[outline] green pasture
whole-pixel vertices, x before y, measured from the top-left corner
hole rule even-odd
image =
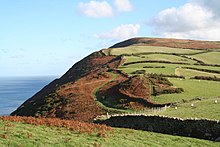
[[[168,78],[176,87],[183,88],[185,92],[178,94],[165,94],[157,96],[152,96],[151,99],[158,103],[163,103],[178,102],[177,106],[178,108],[177,110],[173,108],[169,108],[165,111],[159,112],[157,114],[177,117],[186,118],[194,117],[199,118],[220,119],[220,113],[219,115],[220,107],[220,101],[216,104],[213,102],[220,97],[220,82],[211,81],[203,80],[192,80],[188,78],[198,76],[207,76],[212,77],[216,76],[216,77],[220,78],[220,74],[218,74],[191,69],[185,69],[180,67],[188,67],[200,69],[207,69],[211,70],[220,71],[220,67],[208,66],[194,65],[196,62],[192,60],[177,56],[173,55],[165,54],[138,54],[140,55],[126,56],[125,55],[126,63],[140,61],[157,60],[175,62],[180,62],[189,63],[190,65],[175,64],[161,63],[139,63],[127,65],[123,65],[118,69],[122,70],[130,75],[137,70],[144,70],[148,73],[153,73],[169,75],[177,75],[186,77],[187,79]],[[220,52],[210,52],[195,55],[187,56],[192,57],[202,61],[208,64],[220,64]],[[189,101],[196,98],[198,97],[203,99],[195,102]],[[132,54],[139,53],[144,50],[138,49]],[[166,68],[154,68],[152,67],[164,66]],[[150,66],[153,68],[144,68],[144,66]],[[191,103],[194,103],[195,107],[191,107]]]
[[[127,129],[123,129],[115,128],[112,132],[108,132],[103,136],[96,133],[80,133],[69,130],[65,128],[50,127],[44,126],[38,126],[20,123],[10,122],[0,120],[0,146],[3,147],[13,146],[38,147],[45,147],[45,146],[49,147],[74,146],[85,146],[85,147],[89,146],[93,147],[94,146],[100,146],[105,147],[109,146],[122,147],[132,147],[137,146],[141,147],[150,146],[154,147],[163,146],[165,147],[176,146],[184,147],[189,146],[195,146],[202,147],[206,146],[215,147],[219,147],[220,143],[192,138],[176,136],[168,135],[157,133]]]
[[[174,86],[185,89],[183,93],[175,94],[167,94],[156,96],[152,96],[152,100],[159,103],[160,103],[179,102],[183,100],[188,100],[192,99],[196,97],[204,97],[209,98],[214,97],[212,98],[219,97],[220,95],[220,82],[211,81],[203,80],[199,80],[183,79],[169,78],[170,82],[173,83]]]
[[[157,60],[164,61],[176,62],[187,63],[192,64],[196,63],[196,61],[189,59],[174,55],[164,54],[147,54],[149,55],[144,55],[130,56],[126,56],[126,60],[125,63],[131,62],[142,61],[150,60],[153,61]]]
[[[177,64],[173,64],[157,63],[140,63],[136,64],[132,64],[120,67],[119,69],[122,70],[127,73],[130,74],[135,71],[138,70],[144,70],[147,72],[145,73],[150,73],[165,74],[175,74],[175,70],[177,66],[178,67],[180,66]],[[154,67],[159,66],[163,66],[166,68],[142,68],[145,66],[152,66]]]
[[[180,76],[184,76],[184,77],[188,78],[196,76],[205,76],[212,77],[217,76],[215,77],[220,78],[220,74],[217,74],[205,72],[189,69],[177,68],[176,71],[176,75]]]
[[[178,67],[188,67],[202,69],[206,69],[220,71],[220,67],[208,66],[192,65],[194,64],[188,65],[177,64],[159,63],[134,63],[136,64],[123,65],[118,69],[122,70],[127,73],[130,74],[135,71],[138,70],[146,70],[146,73],[150,73],[165,74],[178,74],[176,75],[182,74],[182,75],[187,77],[196,76],[200,76],[204,75],[205,76],[209,76],[214,77],[212,76],[220,77],[220,74],[215,74],[207,72],[204,72],[196,70],[192,70],[180,68]],[[134,56],[126,56],[125,59],[126,59],[126,63],[130,62],[141,61],[145,61],[146,59],[147,58],[143,58]],[[145,66],[150,66],[155,67],[159,66],[163,66],[166,68],[142,68]],[[170,61],[172,60],[172,56],[170,55],[165,55],[168,56],[166,57],[171,56]],[[153,53],[152,55],[147,55],[153,57]],[[178,72],[175,70],[177,70],[181,73],[176,73]],[[159,54],[158,57],[160,56]],[[151,60],[153,59],[152,57]]]
[[[220,120],[220,98],[211,98],[207,99],[202,99],[200,100],[183,103],[181,103],[176,106],[177,108],[176,110],[175,107],[169,108],[166,111],[158,112],[159,115],[164,115],[173,117],[190,118],[204,118]],[[191,105],[193,104],[194,106],[192,107]],[[214,102],[217,101],[217,103]]]
[[[129,47],[118,48],[114,48],[110,49],[110,54],[113,55],[131,54],[147,53],[151,53],[155,52],[160,53],[158,52],[165,53],[169,53],[186,54],[190,54],[203,52],[200,50],[185,49],[177,48],[162,47],[152,46],[127,46]]]
[[[206,53],[200,54],[190,56],[188,57],[192,57],[202,61],[205,63],[210,64],[220,64],[220,52],[210,52]]]

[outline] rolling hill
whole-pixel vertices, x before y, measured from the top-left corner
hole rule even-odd
[[[218,142],[211,142],[220,140],[220,89],[220,42],[216,41],[204,41],[156,38],[134,38],[118,43],[109,48],[98,51],[91,54],[75,64],[61,77],[53,81],[25,102],[15,111],[11,113],[12,116],[0,118],[0,127],[5,129],[0,132],[0,144],[17,145],[27,144],[31,146],[34,144],[43,145],[88,145],[97,146],[102,145],[107,146],[111,145],[130,146],[169,146],[173,145],[184,146],[189,145],[204,146],[219,146]],[[102,125],[94,124],[94,122],[119,127],[123,128],[113,128]],[[139,129],[138,130],[124,129],[125,128]],[[40,132],[43,136],[37,136]],[[59,140],[55,139],[58,134]],[[53,132],[49,134],[44,131]],[[80,130],[87,130],[81,133]]]
[[[109,48],[95,52],[81,60],[70,68],[60,79],[56,79],[32,97],[25,102],[15,111],[11,115],[23,116],[46,117],[56,117],[64,119],[71,119],[90,122],[98,116],[108,114],[128,113],[139,112],[149,114],[156,114],[186,118],[207,118],[220,120],[220,114],[218,113],[220,109],[220,90],[220,61],[218,56],[220,55],[220,42],[172,39],[150,38],[134,38],[116,44]],[[164,111],[150,111],[157,109],[159,110],[165,106],[169,108]]]

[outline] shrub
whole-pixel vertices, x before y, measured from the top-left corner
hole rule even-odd
[[[145,74],[145,70],[137,70],[131,73],[132,74]]]

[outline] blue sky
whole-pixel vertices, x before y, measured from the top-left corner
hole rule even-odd
[[[193,39],[220,40],[220,17],[219,12],[220,2],[217,0],[0,0],[0,76],[26,76],[61,75],[65,73],[73,64],[89,54],[93,52],[110,46],[122,40],[137,36],[154,37],[185,38]]]

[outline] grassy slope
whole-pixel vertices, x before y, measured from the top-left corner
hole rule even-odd
[[[191,109],[191,102],[185,103],[178,103],[178,109],[171,108],[166,111],[157,113],[159,114],[171,116],[187,118],[194,117],[202,118],[219,119],[220,121],[220,117],[218,113],[220,110],[219,104],[214,104],[214,100],[218,99],[220,95],[220,82],[209,81],[197,80],[190,80],[189,78],[193,76],[212,76],[220,77],[220,74],[216,74],[195,70],[179,68],[180,67],[190,67],[202,69],[208,69],[213,70],[220,71],[220,67],[192,65],[196,62],[194,60],[181,57],[173,55],[163,54],[142,54],[140,53],[157,52],[171,53],[182,54],[191,54],[197,52],[201,52],[203,51],[173,48],[145,46],[132,46],[123,48],[112,49],[111,53],[116,55],[128,53],[132,56],[125,56],[126,62],[142,61],[149,60],[158,60],[176,62],[183,62],[191,64],[189,65],[174,64],[158,63],[141,63],[128,65],[119,67],[121,71],[122,70],[130,75],[132,75],[131,73],[137,70],[144,70],[148,73],[166,74],[168,75],[173,74],[186,76],[185,80],[173,78],[168,78],[174,85],[174,86],[183,88],[185,92],[178,94],[167,94],[156,96],[152,96],[153,100],[158,103],[181,102],[183,99],[188,101],[198,97],[206,99],[201,101],[196,102],[199,106],[195,108]],[[219,52],[211,52],[207,53],[203,53],[189,56],[200,60],[208,64],[220,64],[219,56]],[[142,68],[145,66],[151,66],[155,67],[160,66],[165,66],[165,68]],[[138,55],[134,55],[138,53]]]
[[[184,49],[173,48],[163,47],[147,46],[127,46],[129,47],[119,48],[115,48],[111,49],[111,54],[113,55],[130,54],[135,53],[133,54],[141,53],[145,53],[160,52],[171,53],[188,54],[197,53],[202,52],[198,50]]]
[[[153,60],[157,60],[168,61],[175,62],[190,63],[196,63],[196,62],[190,59],[187,59],[179,56],[164,54],[151,54],[147,55],[133,56],[127,56],[126,59],[125,63],[130,62],[138,61]]]
[[[11,122],[4,121],[0,120],[0,127],[3,129],[0,129],[1,138],[0,139],[0,146],[4,147],[5,146],[24,146],[29,147],[42,146],[127,146],[125,147],[132,146],[130,147],[137,146],[202,146],[200,147],[207,146],[211,146],[216,147],[220,145],[220,143],[213,142],[205,140],[202,140],[191,138],[175,136],[159,134],[160,133],[153,133],[144,131],[140,131],[125,129],[120,129],[116,128],[113,132],[109,132],[105,137],[95,133],[80,133],[74,132],[64,128],[51,127],[41,126],[36,126],[27,124]],[[5,139],[3,134],[7,136]]]
[[[162,64],[156,63],[142,63],[138,64],[133,64],[125,66],[123,66],[119,69],[121,69],[125,72],[129,74],[130,74],[135,71],[138,70],[145,70],[147,74],[148,73],[156,73],[161,74],[159,73],[168,74],[175,74],[175,68],[179,65],[175,64],[166,64],[160,63]],[[142,68],[145,66],[164,66],[167,68]]]
[[[177,105],[177,110],[174,108],[170,108],[165,111],[161,112],[159,112],[156,114],[170,116],[175,117],[188,118],[192,117],[193,118],[202,118],[215,119],[220,120],[220,112],[219,114],[220,108],[220,98],[215,98],[213,99],[206,99],[195,101],[183,103]],[[194,104],[194,107],[191,107],[191,104]],[[216,99],[218,103],[215,103]]]
[[[183,76],[188,78],[196,76],[207,76],[212,77],[216,76],[216,77],[220,78],[220,74],[216,74],[205,72],[194,70],[189,69],[177,68],[176,71],[178,71],[180,74],[179,75]]]
[[[188,100],[192,99],[196,97],[207,97],[205,98],[212,97],[216,97],[220,96],[220,90],[219,92],[220,86],[220,82],[208,81],[202,81],[201,79],[200,83],[198,80],[191,80],[187,79],[183,80],[180,79],[170,78],[171,83],[178,87],[182,87],[184,90],[184,92],[180,94],[166,94],[155,97],[152,97],[153,100],[159,103],[176,102],[178,102],[182,100],[183,99]]]
[[[201,54],[190,56],[193,57],[202,61],[209,64],[213,64],[220,63],[220,57],[219,59],[220,55],[220,52],[211,52],[207,53]]]
[[[133,64],[120,67],[120,69],[129,74],[137,70],[145,70],[147,74],[148,73],[166,74],[175,74],[176,68],[181,67],[191,67],[201,69],[209,69],[213,70],[220,71],[220,67],[211,67],[205,66],[187,65],[171,64],[159,63],[141,63],[137,64]],[[184,69],[179,69],[181,74],[180,75],[188,76],[189,77],[193,76],[198,75],[214,76],[220,77],[220,74],[216,74],[205,72],[198,71],[194,70]],[[142,68],[145,66],[155,66],[153,67],[159,66],[163,66],[166,68]],[[191,72],[186,72],[186,71],[190,71]]]

